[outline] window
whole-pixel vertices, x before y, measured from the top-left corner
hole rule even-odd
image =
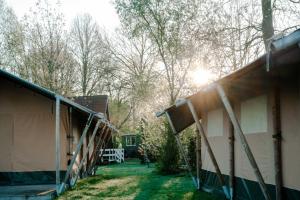
[[[207,125],[207,133],[208,137],[213,136],[223,136],[223,128],[224,130],[223,123],[223,110],[221,109],[215,109],[217,110],[213,110],[209,112],[208,111],[208,115],[207,120],[208,120]]]
[[[244,133],[247,134],[258,133],[267,132],[267,97],[266,95],[262,95],[254,98],[252,98],[241,103],[241,126]]]
[[[126,136],[125,140],[126,138],[126,146],[136,146],[136,136],[134,135],[129,135],[131,136]]]

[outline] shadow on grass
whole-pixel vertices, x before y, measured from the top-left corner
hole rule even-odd
[[[197,191],[194,187],[190,178],[185,173],[174,175],[161,175],[155,172],[155,168],[153,164],[149,169],[146,165],[141,165],[136,162],[131,162],[118,165],[104,166],[99,169],[96,176],[90,177],[79,181],[75,188],[66,192],[58,199],[102,199],[119,200],[123,199],[148,200],[192,200],[196,199],[207,200],[216,200],[218,199],[209,194]]]
[[[137,200],[145,199],[172,200],[194,200],[198,199],[209,200],[215,200],[220,199],[212,195],[196,190],[189,177],[182,173],[175,175],[160,175],[154,172],[141,179],[138,185],[139,191],[134,199]]]

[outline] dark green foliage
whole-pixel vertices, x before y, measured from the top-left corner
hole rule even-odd
[[[191,169],[196,169],[196,137],[194,136],[192,136],[187,139],[189,139],[188,144],[188,155],[190,166],[193,168]]]
[[[158,172],[162,173],[163,174],[171,174],[178,173],[179,171],[179,163],[180,159],[179,152],[174,134],[172,132],[171,128],[167,122],[164,122],[165,127],[165,131],[163,132],[165,140],[164,141],[161,147],[160,154],[157,167],[158,167]]]

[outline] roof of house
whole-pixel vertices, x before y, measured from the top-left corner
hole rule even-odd
[[[79,104],[54,92],[47,89],[36,84],[30,82],[15,75],[0,69],[0,77],[2,77],[8,80],[18,84],[28,89],[46,97],[50,99],[54,100],[57,98],[59,98],[62,104],[69,106],[81,112],[88,114],[92,114],[96,117],[100,119],[101,119],[113,129],[117,131],[113,125],[109,122],[103,112],[98,112],[91,109],[85,106]]]
[[[104,113],[109,120],[108,103],[108,96],[106,95],[96,95],[94,96],[78,96],[73,98],[73,100],[77,103],[90,109],[94,111]]]
[[[230,99],[238,98],[241,99],[251,95],[262,93],[262,88],[265,88],[278,77],[287,76],[291,76],[291,73],[287,73],[287,71],[298,70],[300,62],[300,29],[299,29],[289,35],[281,38],[272,42],[270,54],[265,54],[256,60],[240,69],[214,82],[203,87],[196,93],[185,98],[191,100],[200,118],[203,111],[215,108],[221,105],[220,99],[215,89],[216,83],[222,85]],[[178,133],[194,123],[194,120],[186,104],[178,105],[173,105],[165,109],[164,111],[157,114],[159,116],[166,112],[168,113],[176,131]],[[269,68],[267,71],[267,62],[271,63]]]

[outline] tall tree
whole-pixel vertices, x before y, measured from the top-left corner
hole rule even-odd
[[[156,47],[164,70],[161,75],[166,79],[168,87],[169,104],[172,104],[180,94],[186,78],[187,72],[194,58],[194,43],[193,38],[194,34],[193,29],[193,21],[196,17],[197,4],[189,1],[172,0],[167,0],[163,1],[159,0],[116,0],[115,2],[118,13],[124,26],[129,28],[133,36],[146,33]]]
[[[57,8],[52,6],[45,0],[39,0],[31,12],[25,16],[24,22],[25,48],[23,64],[22,68],[19,72],[21,76],[32,80],[32,81],[49,89],[67,96],[72,94],[75,79],[74,78],[74,67],[75,62],[72,56],[68,50],[66,33],[63,14]]]
[[[114,69],[113,75],[119,79],[111,78],[108,84],[110,91],[110,93],[114,99],[116,104],[116,108],[118,108],[118,104],[122,109],[122,103],[126,103],[129,109],[126,116],[118,124],[122,125],[128,120],[132,122],[132,128],[136,125],[137,119],[141,114],[140,103],[142,102],[151,95],[150,91],[154,84],[156,77],[154,68],[156,55],[154,49],[150,44],[148,39],[143,35],[137,37],[131,38],[123,32],[119,32],[118,36],[115,37],[110,40],[109,44],[112,62]]]
[[[83,95],[90,95],[94,94],[97,88],[99,89],[101,81],[105,72],[105,68],[108,66],[109,60],[109,56],[107,47],[101,34],[100,29],[98,25],[91,15],[87,14],[83,14],[76,17],[73,22],[70,35],[72,45],[71,46],[72,52],[78,63],[78,68],[80,84],[80,93]]]
[[[8,7],[3,0],[0,0],[0,67],[14,72],[18,72],[17,71],[16,69],[19,64],[19,57],[17,56],[19,53],[23,48],[23,39],[22,27],[15,14],[12,8]]]

